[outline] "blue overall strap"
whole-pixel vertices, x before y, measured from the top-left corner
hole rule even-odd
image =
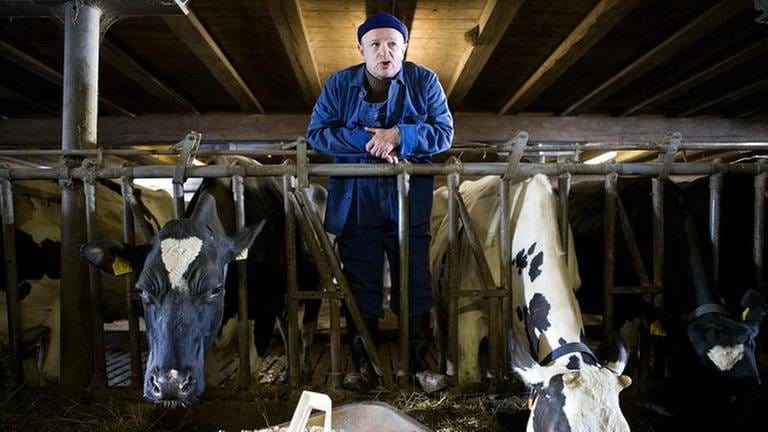
[[[590,356],[597,364],[597,358],[590,348],[582,342],[571,342],[560,346],[548,354],[545,358],[540,361],[540,365],[546,365],[565,355],[572,353],[581,353]]]

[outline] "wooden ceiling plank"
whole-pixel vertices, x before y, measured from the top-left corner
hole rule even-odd
[[[611,30],[632,10],[636,7],[640,0],[601,0],[590,12],[504,105],[498,115],[503,115],[510,111],[519,112],[524,110],[529,106],[591,48]]]
[[[563,116],[578,114],[598,102],[609,96],[663,62],[701,37],[705,35],[748,7],[750,3],[745,1],[722,0],[690,22],[671,36],[622,70],[560,113]]]
[[[62,86],[63,80],[63,74],[53,67],[12,45],[6,41],[0,40],[0,54],[12,61],[22,68],[60,87]],[[100,95],[99,98],[100,103],[113,112],[119,113],[126,116],[135,117],[135,113],[126,108]]]
[[[101,0],[91,2],[96,3],[108,14],[114,16],[147,16],[170,15],[181,15],[187,12],[186,3],[190,0]],[[64,4],[72,0],[0,0],[0,16],[24,17],[64,16],[63,10]]]
[[[264,109],[233,65],[191,9],[185,17],[162,17],[166,23],[186,45],[203,63],[217,81],[238,104],[245,113],[255,112],[264,114]]]
[[[486,142],[504,142],[521,130],[528,131],[532,142],[593,142],[629,144],[655,142],[667,135],[668,131],[679,131],[687,143],[710,142],[763,142],[768,131],[768,122],[755,120],[704,118],[661,118],[629,117],[625,118],[584,116],[570,117],[546,117],[525,115],[511,116],[499,116],[494,113],[479,114],[457,113],[454,117],[456,129],[455,143]],[[137,118],[111,116],[99,118],[99,144],[117,149],[139,144],[177,143],[181,138],[178,131],[199,130],[204,131],[203,141],[226,142],[269,141],[292,141],[305,134],[310,114],[286,114],[252,115],[241,113],[224,114],[180,115],[147,114]],[[19,118],[0,122],[0,148],[47,148],[60,146],[61,118]]]
[[[766,104],[756,108],[752,108],[741,112],[736,115],[736,118],[749,118],[757,114],[768,112],[768,104]]]
[[[310,48],[307,30],[298,0],[267,0],[266,4],[273,22],[276,26],[284,47],[286,51],[295,75],[301,88],[307,107],[312,107],[319,96],[322,87],[313,53]]]
[[[188,113],[199,114],[194,105],[182,96],[167,84],[160,80],[127,54],[105,38],[102,42],[100,53],[103,59],[117,70],[136,83],[150,94],[165,104],[181,113]]]
[[[645,107],[655,102],[679,95],[693,88],[714,77],[722,74],[730,70],[767,52],[768,52],[768,40],[762,40],[708,68],[701,71],[679,83],[668,88],[652,96],[637,104],[621,114],[622,117],[631,115],[639,111]]]
[[[466,48],[446,88],[446,92],[452,106],[457,107],[461,106],[466,96],[477,79],[520,8],[525,0],[488,0],[478,21],[478,35],[476,40]]]
[[[6,99],[14,101],[14,100],[48,113],[56,115],[60,114],[58,109],[46,103],[34,100],[24,95],[4,86],[0,85],[0,99]]]
[[[752,94],[761,92],[768,89],[768,78],[766,79],[760,80],[738,88],[724,94],[692,108],[678,115],[678,117],[688,117],[705,109],[723,102],[736,100],[748,96]]]

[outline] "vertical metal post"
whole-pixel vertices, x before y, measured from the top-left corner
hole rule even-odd
[[[458,172],[454,172],[447,175],[448,199],[448,259],[447,268],[449,305],[448,324],[448,360],[452,364],[454,371],[453,382],[458,383],[458,362],[459,358],[458,335],[458,320],[459,316],[458,301],[458,292],[459,288],[458,283],[459,276],[458,269],[459,252],[458,221],[458,211],[455,196],[459,188],[459,176]]]
[[[126,304],[127,308],[129,333],[129,343],[131,366],[131,386],[134,390],[138,390],[142,388],[143,379],[140,335],[138,315],[138,298],[134,298],[133,287],[135,280],[135,274],[131,274],[126,277]],[[132,180],[126,176],[121,177],[121,189],[123,200],[123,208],[122,212],[123,220],[123,238],[125,244],[132,245],[135,243],[135,234],[134,217],[130,202],[133,191]]]
[[[330,389],[340,389],[342,386],[342,379],[343,373],[341,365],[341,330],[340,326],[341,304],[341,300],[336,296],[329,297],[330,331],[330,344],[331,366]],[[349,326],[353,325],[350,321],[346,324]]]
[[[499,203],[501,211],[499,225],[501,268],[501,286],[506,291],[506,295],[503,299],[502,304],[502,329],[513,329],[513,318],[512,303],[513,305],[511,250],[511,238],[509,222],[511,210],[510,195],[510,180],[503,176],[499,184]],[[501,352],[502,365],[508,365],[508,349],[502,349]],[[506,331],[502,331],[502,337],[506,337]],[[504,367],[501,371],[507,371],[508,367]],[[506,342],[501,345],[506,348]]]
[[[665,242],[664,185],[665,179],[652,178],[652,204],[653,210],[652,229],[653,235],[652,239],[653,261],[653,281],[654,291],[661,294],[653,294],[653,305],[658,308],[663,308],[663,304],[665,295],[664,288],[665,256]],[[668,364],[665,360],[665,352],[664,347],[657,343],[652,345],[653,353],[649,355],[649,359],[654,365],[652,373],[666,375],[666,369]]]
[[[723,174],[719,172],[709,177],[709,204],[708,225],[710,240],[712,247],[711,253],[712,265],[712,273],[715,286],[719,284],[720,256],[720,243],[721,199],[723,184]],[[713,164],[715,165],[719,164],[720,160],[716,159]]]
[[[409,356],[409,328],[410,324],[409,293],[409,219],[409,186],[410,176],[407,170],[407,162],[403,162],[401,166],[403,170],[397,177],[398,205],[399,277],[399,350],[399,369],[397,373],[401,385],[404,386],[408,384],[410,361]]]
[[[296,226],[295,214],[289,196],[291,192],[291,175],[284,175],[282,180],[285,218],[285,225],[284,232],[285,240],[287,300],[287,313],[288,351],[287,355],[288,363],[288,376],[291,389],[297,389],[299,385],[300,368],[298,350],[299,341],[298,334],[298,300],[296,294],[298,290],[297,275]]]
[[[9,341],[12,355],[14,376],[22,380],[21,345],[21,324],[18,283],[15,236],[15,220],[12,187],[11,182],[3,177],[0,181],[0,207],[2,219],[5,276],[8,329]]]
[[[603,303],[604,307],[603,320],[603,335],[608,334],[612,329],[614,312],[613,307],[614,300],[613,295],[615,267],[616,224],[617,190],[616,192],[618,174],[614,173],[610,173],[605,177],[604,228],[604,270]]]
[[[185,215],[185,203],[184,194],[183,183],[174,182],[172,185],[173,198],[174,208],[174,219],[182,219]]]
[[[561,244],[565,254],[566,264],[569,254],[568,255],[569,241],[569,221],[568,206],[571,187],[572,175],[569,173],[563,173],[558,178],[558,183],[559,201],[560,213],[559,217],[560,221],[559,225],[560,231]]]
[[[238,345],[240,362],[238,372],[238,385],[241,390],[248,390],[250,386],[250,346],[252,342],[252,338],[250,334],[250,324],[248,318],[248,303],[247,272],[246,259],[241,259],[236,262],[238,270]],[[244,180],[242,175],[234,175],[232,178],[232,189],[235,214],[235,226],[237,231],[243,230],[245,223]]]
[[[84,209],[82,186],[79,182],[63,181],[62,185],[61,262],[62,266],[61,289],[61,357],[61,374],[60,387],[65,398],[75,398],[87,387],[93,374],[92,362],[93,344],[90,331],[91,325],[90,297],[87,285],[87,271],[85,263],[80,260],[78,251],[81,244],[85,242]],[[101,12],[99,8],[79,1],[70,1],[65,4],[65,15],[62,134],[62,150],[73,150],[96,147],[97,139],[98,87],[98,73]]]
[[[755,271],[755,286],[762,286],[765,280],[764,258],[765,238],[765,199],[766,185],[768,178],[768,174],[765,170],[766,164],[764,160],[758,161],[758,173],[755,177],[754,188],[755,186],[754,213],[754,230],[753,259]]]
[[[89,265],[90,298],[91,302],[90,306],[92,322],[93,352],[93,373],[91,384],[94,389],[102,389],[106,387],[106,361],[104,341],[103,322],[101,311],[101,301],[102,281],[97,269]],[[92,241],[96,240],[96,188],[95,179],[91,172],[84,181],[84,193],[86,208],[86,226],[87,240]],[[91,163],[91,161],[85,160],[84,165]]]

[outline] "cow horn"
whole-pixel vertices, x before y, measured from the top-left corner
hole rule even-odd
[[[563,381],[565,385],[571,385],[575,384],[578,380],[580,376],[581,375],[577,372],[568,372],[570,373],[565,373],[563,376]]]
[[[632,384],[632,380],[629,376],[625,375],[622,375],[618,376],[618,381],[623,390],[624,389],[628,387]]]

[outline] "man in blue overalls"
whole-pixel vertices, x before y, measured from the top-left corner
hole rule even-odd
[[[417,163],[431,163],[432,155],[445,151],[450,147],[453,135],[453,121],[444,92],[435,73],[425,67],[404,61],[409,32],[405,25],[392,15],[380,13],[368,18],[357,30],[358,48],[365,62],[334,73],[327,81],[313,111],[307,134],[308,143],[317,151],[334,157],[336,163],[397,163],[401,160]],[[392,293],[390,307],[399,315],[399,283],[397,181],[395,177],[335,177],[330,179],[325,221],[326,230],[336,235],[344,272],[369,330],[377,340],[379,318],[383,317],[383,268],[385,254],[391,267]],[[425,358],[430,327],[429,312],[433,304],[428,263],[430,237],[429,229],[433,184],[433,177],[413,176],[410,181],[409,262],[410,366],[421,386],[429,392],[447,386],[445,376],[429,371]],[[365,391],[373,388],[377,381],[358,332],[347,318],[351,339],[351,349],[355,370],[345,376],[343,386],[348,389]]]

